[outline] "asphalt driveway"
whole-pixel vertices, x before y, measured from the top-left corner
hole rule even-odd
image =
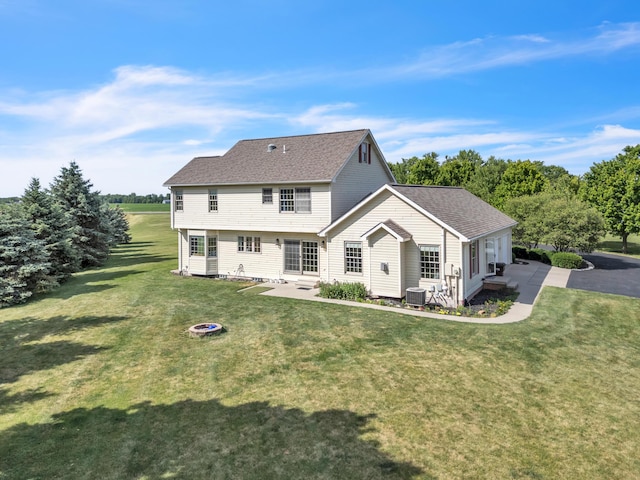
[[[583,254],[584,259],[594,264],[595,269],[584,271],[572,271],[567,282],[567,288],[579,289],[597,292],[610,293],[640,298],[640,259],[602,253]]]

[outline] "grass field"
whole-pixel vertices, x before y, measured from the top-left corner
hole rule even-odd
[[[124,212],[131,213],[148,213],[169,212],[171,204],[161,204],[155,203],[151,204],[131,203],[123,203],[121,204],[112,204],[113,206],[117,206],[121,208]]]
[[[168,229],[168,215],[132,215],[133,244],[118,248],[105,268],[83,272],[54,293],[21,307],[0,310],[0,479],[364,479],[634,479],[640,470],[640,300],[546,287],[530,319],[514,325],[488,326],[426,319],[372,310],[238,293],[243,284],[174,276],[177,235]],[[188,326],[204,321],[220,321],[228,330],[218,337],[194,339],[185,334]]]
[[[608,234],[598,246],[598,250],[600,251],[612,253],[621,253],[622,249],[622,243],[620,237],[615,237]],[[640,235],[629,235],[627,241],[628,255],[640,258]]]

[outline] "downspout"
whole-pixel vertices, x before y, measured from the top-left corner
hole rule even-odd
[[[397,240],[398,250],[398,278],[399,298],[403,298],[403,288],[402,290],[403,282],[404,270],[402,262],[402,251],[404,244],[400,239]]]
[[[179,266],[179,271],[182,272],[184,267],[183,266],[183,261],[182,246],[183,248],[182,241],[182,229],[178,229],[178,244],[179,250],[178,254]]]
[[[326,273],[326,277],[325,281],[328,283],[331,283],[330,265],[329,252],[329,248],[330,238],[328,234],[325,238],[326,238],[325,243],[325,249]]]
[[[366,239],[367,247],[367,253],[369,261],[368,274],[368,281],[369,291],[371,294],[372,280],[372,268],[371,261],[372,263],[371,247],[371,243],[369,239],[369,238]]]

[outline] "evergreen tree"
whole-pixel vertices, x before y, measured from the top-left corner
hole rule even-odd
[[[131,241],[131,237],[129,233],[129,223],[123,210],[119,207],[110,207],[105,204],[103,208],[103,215],[105,215],[108,221],[110,227],[109,238],[109,242],[112,247],[120,244],[126,244]]]
[[[38,178],[33,178],[24,193],[21,204],[26,218],[30,223],[36,238],[42,241],[51,266],[51,274],[59,283],[65,280],[80,268],[78,252],[75,250],[71,239],[73,230],[72,222],[68,215],[62,210],[60,206],[54,203],[52,198],[46,191],[42,190]]]
[[[0,308],[24,302],[35,293],[45,292],[51,289],[55,284],[49,275],[49,269],[50,265],[47,260],[47,254],[44,242],[36,238],[29,221],[25,218],[19,206],[0,210]]]
[[[100,266],[106,261],[110,250],[110,243],[109,239],[110,227],[108,219],[103,215],[102,203],[98,193],[91,190],[93,186],[89,181],[84,179],[81,170],[75,162],[71,162],[68,168],[63,167],[59,176],[55,178],[51,186],[51,191],[55,203],[61,207],[69,216],[71,220],[71,241],[79,256],[81,268]]]

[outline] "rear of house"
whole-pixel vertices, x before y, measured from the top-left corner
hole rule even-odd
[[[349,209],[362,198],[394,179],[370,131],[357,130],[335,133],[259,139],[241,141],[220,157],[196,157],[164,184],[171,188],[172,202],[171,222],[179,237],[179,270],[195,275],[220,276],[237,276],[267,280],[282,280],[293,281],[303,276],[318,280],[325,278],[323,269],[326,264],[326,247],[318,232]]]
[[[444,289],[452,306],[461,303],[481,289],[483,277],[494,274],[496,262],[511,263],[511,230],[516,222],[462,188],[397,185],[378,146],[369,129],[344,132],[240,141],[222,157],[196,157],[164,184],[171,188],[172,205],[171,225],[179,234],[179,269],[190,274],[220,277],[236,276],[268,281],[297,281],[303,277],[311,282],[362,282],[374,296],[403,298],[408,289]]]

